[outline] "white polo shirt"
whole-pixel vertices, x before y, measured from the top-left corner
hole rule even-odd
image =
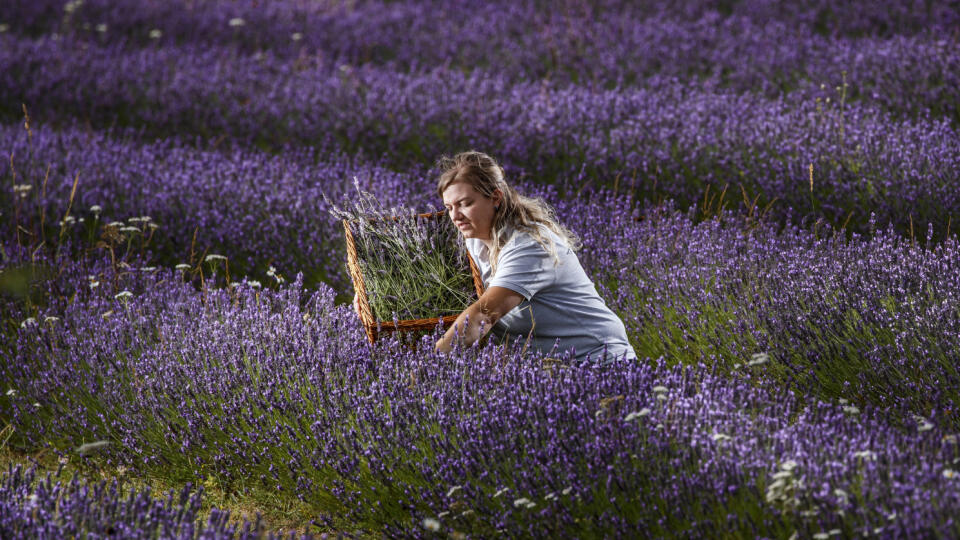
[[[560,356],[570,350],[578,361],[586,360],[606,362],[616,359],[636,358],[636,354],[628,341],[624,325],[620,318],[609,309],[584,271],[576,255],[560,237],[543,225],[539,225],[541,233],[553,239],[559,260],[555,267],[553,257],[527,232],[508,228],[508,241],[500,251],[496,274],[491,276],[488,248],[480,239],[465,238],[466,247],[480,269],[485,289],[495,286],[508,288],[522,295],[524,300],[500,319],[491,330],[497,337],[524,341],[530,336],[528,350],[535,350],[547,356]]]

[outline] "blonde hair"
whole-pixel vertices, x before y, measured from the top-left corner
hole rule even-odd
[[[495,273],[499,253],[509,239],[507,235],[509,226],[516,230],[528,232],[554,259],[554,265],[558,264],[559,258],[552,237],[541,233],[540,225],[544,226],[559,236],[572,251],[580,250],[581,243],[578,237],[571,231],[557,222],[554,209],[541,198],[523,196],[506,183],[502,167],[489,155],[476,151],[460,152],[453,157],[442,156],[436,163],[441,172],[437,185],[437,192],[440,197],[451,184],[458,182],[464,182],[472,186],[481,194],[489,198],[493,196],[496,189],[501,189],[503,197],[495,211],[491,229],[492,248],[490,254],[491,272]]]

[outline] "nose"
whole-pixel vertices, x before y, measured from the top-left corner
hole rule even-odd
[[[449,215],[451,219],[451,220],[455,222],[459,220],[462,215],[462,213],[456,208],[451,208],[449,211]]]

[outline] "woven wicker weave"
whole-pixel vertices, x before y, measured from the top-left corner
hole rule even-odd
[[[370,306],[362,272],[360,268],[355,242],[348,220],[343,220],[347,246],[347,263],[354,287],[359,299],[359,314],[370,343],[374,343],[379,337],[381,333],[395,331],[433,330],[437,324],[442,322],[444,328],[448,328],[456,319],[459,315],[451,315],[420,319],[411,319],[396,321],[376,321]],[[480,272],[472,257],[467,253],[470,268],[477,296],[482,296],[484,289]],[[418,214],[418,217],[425,219],[438,219],[447,214],[443,211],[430,213]]]

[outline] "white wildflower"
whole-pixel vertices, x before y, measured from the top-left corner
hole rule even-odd
[[[60,320],[60,318],[55,316],[46,316],[44,319],[44,323],[47,324],[51,324]]]
[[[515,507],[526,506],[531,502],[529,499],[524,497],[525,498],[519,498],[514,500],[513,503]]]
[[[34,402],[33,405],[34,408],[37,409],[41,408],[41,404],[38,402]]]
[[[869,450],[862,451],[858,451],[853,454],[856,459],[861,459],[867,461],[876,461],[878,455],[874,452]]]
[[[142,231],[138,228],[133,226],[124,226],[119,228],[119,232],[138,233]]]
[[[656,399],[659,401],[665,401],[668,399],[669,399],[667,395],[662,393],[660,393],[656,395]]]
[[[943,477],[947,479],[954,479],[958,477],[958,472],[948,468],[945,468],[942,473]]]
[[[101,317],[102,319],[106,319],[110,318],[113,314],[113,310],[108,310],[108,311],[102,314]]]
[[[814,534],[812,538],[815,540],[826,540],[830,537],[827,533],[823,532],[819,532],[819,533]]]
[[[849,400],[845,398],[839,398],[838,402],[839,402],[840,405],[845,405],[849,403]]]
[[[217,254],[210,254],[205,257],[204,261],[207,262],[212,262],[221,260],[226,261],[227,257]]]
[[[95,280],[91,280],[89,283],[89,285],[90,289],[94,289],[100,286],[100,282]]]
[[[639,411],[632,412],[627,415],[624,420],[627,422],[640,418],[644,417],[648,415],[652,412],[650,408],[644,408]]]
[[[942,437],[943,442],[945,442],[949,444],[957,444],[958,440],[958,438],[956,434],[947,434]]]
[[[150,39],[159,39],[163,34],[161,30],[156,28],[151,30],[150,29],[149,35],[148,33]]]
[[[749,366],[761,365],[767,363],[769,360],[769,354],[765,353],[756,353],[751,355],[751,360],[746,364]]]
[[[115,299],[122,300],[120,299],[125,299],[129,298],[133,296],[133,293],[127,290],[125,290],[118,293],[115,295]]]
[[[147,267],[142,267],[139,269],[143,272],[152,272],[156,271],[157,268],[153,266],[145,266]]]
[[[859,414],[860,410],[857,406],[853,405],[848,405],[843,407],[843,412],[854,416]]]
[[[837,536],[841,534],[841,530],[839,529],[832,529],[829,531],[828,532],[830,536]]]
[[[105,226],[110,227],[123,227],[125,224],[122,222],[118,221],[114,221],[109,223]]]
[[[294,41],[298,41],[302,40],[303,36],[301,32],[296,32],[291,35],[291,40]]]
[[[73,0],[66,3],[63,8],[66,13],[70,14],[83,5],[83,0]]]
[[[781,470],[773,474],[773,478],[776,480],[791,478],[793,475],[792,471],[785,470]]]
[[[4,33],[8,31],[9,29],[9,25],[7,24],[0,24],[0,33]]]
[[[572,486],[570,486],[568,487],[563,489],[561,492],[563,496],[569,495],[572,491]]]
[[[102,207],[99,205],[92,205],[89,210],[93,213],[96,214],[100,214],[102,211]]]
[[[456,486],[451,487],[446,494],[447,497],[451,497],[458,491],[462,489],[462,486],[458,485],[454,485]]]
[[[557,497],[555,493],[551,492],[544,497],[545,500],[553,500],[557,499]]]
[[[492,498],[497,498],[508,491],[509,491],[509,488],[502,488],[495,493]]]
[[[249,287],[254,288],[258,288],[258,289],[262,287],[262,285],[259,281],[255,280],[251,280],[247,282]]]
[[[188,270],[192,267],[188,264],[182,263],[180,263],[175,266],[175,269],[180,270]]]
[[[889,521],[893,521],[897,519],[898,515],[896,511],[894,511],[886,516]]]
[[[11,388],[7,390],[6,395],[11,397],[16,395],[17,393],[17,391],[16,390]]]
[[[730,436],[722,433],[716,432],[711,435],[711,439],[716,442],[720,442],[724,441],[731,440]]]
[[[450,514],[450,512],[448,511],[443,511],[437,514],[438,519],[439,518],[442,518]]]
[[[844,490],[838,488],[834,490],[834,494],[840,502],[840,504],[844,505],[848,504],[849,500],[849,494]]]
[[[230,27],[240,27],[245,25],[245,23],[244,19],[237,17],[230,19],[228,23]]]
[[[76,452],[81,455],[85,455],[97,451],[110,445],[110,441],[103,440],[90,443],[86,443],[77,448]]]
[[[21,328],[25,328],[28,326],[36,325],[36,319],[32,317],[30,317],[21,322],[20,326]]]
[[[652,389],[653,392],[657,394],[665,393],[669,390],[668,389],[667,387],[658,385],[659,386],[654,386]]]
[[[433,518],[425,518],[422,523],[423,527],[431,532],[435,532],[439,531],[440,527],[440,522]]]
[[[284,281],[282,277],[277,272],[275,267],[274,266],[270,266],[268,270],[267,275],[272,277],[278,282],[276,283],[281,283]]]
[[[780,468],[785,471],[791,471],[795,469],[798,465],[797,461],[791,460],[787,460],[780,465]]]
[[[101,23],[96,25],[95,30],[99,33],[105,33],[107,30],[107,25],[103,23]]]
[[[925,421],[918,426],[918,431],[923,432],[931,430],[934,426],[935,425],[929,422]]]
[[[655,427],[656,430],[663,430],[665,426],[661,423],[658,423]]]

